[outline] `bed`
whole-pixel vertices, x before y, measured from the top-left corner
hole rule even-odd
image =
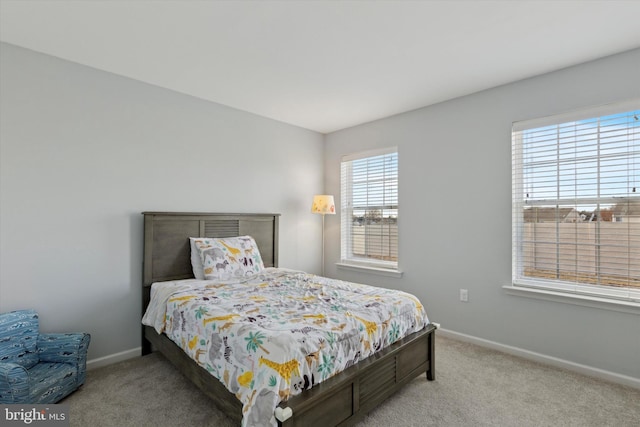
[[[435,325],[428,323],[419,329],[368,357],[356,360],[342,371],[308,388],[306,383],[301,393],[285,397],[274,410],[274,419],[278,426],[338,426],[353,425],[390,395],[423,372],[428,380],[435,380]],[[151,301],[151,285],[156,282],[200,283],[201,289],[215,290],[195,279],[191,261],[192,247],[189,238],[232,238],[238,236],[251,236],[257,246],[266,272],[274,272],[281,281],[293,275],[308,279],[306,273],[275,270],[278,265],[278,214],[181,213],[177,212],[144,212],[143,314]],[[219,409],[240,425],[243,420],[243,403],[224,384],[190,356],[164,333],[151,326],[142,326],[142,354],[148,354],[153,350],[159,351],[210,398]],[[311,282],[320,282],[325,279],[315,276]]]

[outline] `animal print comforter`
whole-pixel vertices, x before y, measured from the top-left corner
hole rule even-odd
[[[270,268],[241,281],[216,281],[186,280],[154,283],[151,292],[151,302],[142,322],[163,332],[200,365],[221,381],[243,404],[243,426],[277,425],[273,412],[279,403],[332,376],[405,336],[423,328],[428,322],[424,308],[418,299],[412,295],[399,291],[341,281],[289,270]]]

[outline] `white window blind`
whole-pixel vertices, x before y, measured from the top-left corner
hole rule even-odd
[[[640,301],[640,99],[559,116],[514,124],[512,136],[513,206],[513,284],[624,300]]]
[[[341,165],[341,263],[392,269],[398,269],[398,157],[397,148],[393,148],[365,152],[343,157]]]

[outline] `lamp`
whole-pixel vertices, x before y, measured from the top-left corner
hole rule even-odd
[[[325,215],[328,214],[332,215],[336,213],[334,199],[333,195],[315,195],[313,199],[311,210],[312,213],[321,214],[322,216],[322,276],[324,276],[324,237],[325,219]]]

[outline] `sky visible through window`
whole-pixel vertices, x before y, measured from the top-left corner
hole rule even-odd
[[[397,153],[376,156],[354,160],[352,172],[353,217],[361,217],[372,211],[378,211],[383,218],[391,218],[397,216],[398,194],[398,158]]]
[[[596,210],[595,198],[601,199],[600,209],[612,207],[618,200],[631,197],[640,197],[640,110],[636,110],[607,116],[526,130],[522,132],[523,186],[523,199],[526,203],[535,202],[537,206],[546,205],[551,206],[560,205],[573,206],[580,205],[581,210]]]

